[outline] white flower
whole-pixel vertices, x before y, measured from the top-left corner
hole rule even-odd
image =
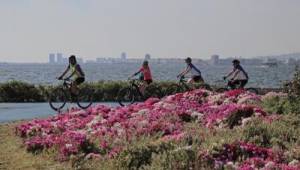
[[[295,166],[299,164],[299,161],[294,159],[293,161],[292,159],[291,163],[290,161],[288,165],[291,166]]]
[[[72,147],[72,144],[65,144],[66,148],[68,148]]]
[[[247,123],[251,121],[251,119],[253,118],[250,117],[242,119],[242,127],[244,127]]]

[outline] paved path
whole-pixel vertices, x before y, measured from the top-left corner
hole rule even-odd
[[[56,114],[56,112],[51,109],[48,103],[0,103],[0,123],[12,121],[27,119],[31,119],[36,118],[45,117]],[[112,106],[116,106],[119,104],[115,103],[98,103],[101,104]],[[65,108],[77,106],[74,104],[66,104]]]

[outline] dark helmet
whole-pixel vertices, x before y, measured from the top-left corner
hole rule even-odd
[[[72,62],[74,64],[78,63],[77,62],[75,55],[71,55],[69,58],[69,62]]]
[[[71,55],[69,58],[69,60],[76,60],[76,56],[75,55]]]
[[[193,60],[189,57],[188,57],[184,60],[188,63],[191,63],[192,61]]]
[[[143,65],[148,65],[148,61],[146,59],[144,62],[143,60]]]
[[[234,64],[240,64],[240,61],[236,59],[235,59],[231,62]]]

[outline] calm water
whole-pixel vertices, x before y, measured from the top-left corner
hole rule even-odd
[[[64,71],[65,67],[64,65],[34,64],[0,64],[0,82],[5,82],[11,80],[20,80],[36,84],[50,84],[57,83],[55,77],[59,76]],[[284,65],[276,67],[248,66],[244,66],[250,77],[249,86],[262,87],[280,87],[283,81],[291,79],[293,75],[294,67],[291,67]],[[83,64],[82,67],[85,72],[88,81],[109,80],[126,80],[128,76],[135,72],[139,67],[139,65],[135,63],[101,63],[97,64]],[[181,63],[150,63],[150,68],[151,66],[153,76],[155,80],[176,80],[176,75],[186,66]],[[201,70],[205,81],[211,84],[217,84],[227,72],[231,70],[231,66],[213,66],[197,63],[196,64]]]

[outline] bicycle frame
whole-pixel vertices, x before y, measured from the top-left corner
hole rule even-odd
[[[144,97],[139,88],[140,84],[139,85],[140,80],[136,79],[131,79],[129,80],[130,84],[130,88],[133,89],[135,88],[138,92],[140,96]]]
[[[187,82],[187,81],[184,76],[181,76],[178,82],[178,84],[182,86],[187,89],[191,89]]]
[[[234,88],[231,88],[228,83],[231,81],[229,80],[225,81],[227,80],[223,81],[225,82],[225,88],[230,89],[228,90],[240,89],[246,89],[243,87],[244,88],[241,87],[241,83],[240,83],[236,85],[234,85]]]

